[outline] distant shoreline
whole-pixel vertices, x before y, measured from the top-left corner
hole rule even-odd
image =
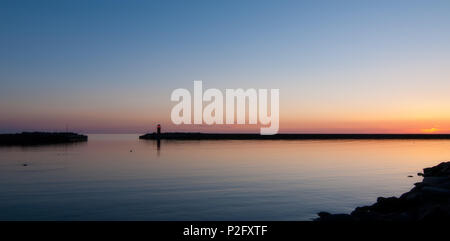
[[[284,134],[266,135],[243,133],[219,133],[173,132],[163,133],[159,134],[155,133],[150,133],[139,136],[139,139],[154,140],[327,140],[350,139],[418,139],[422,140],[435,139],[450,139],[450,134]]]
[[[88,140],[88,136],[69,132],[21,132],[23,133],[11,134],[0,134],[0,146],[5,146],[24,145],[22,146],[31,145],[37,145],[56,144],[71,143],[80,142],[84,142]]]

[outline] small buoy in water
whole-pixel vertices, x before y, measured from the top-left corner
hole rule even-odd
[[[130,150],[130,152],[133,152],[133,150]]]
[[[24,167],[29,165],[25,163],[21,165],[24,166]]]

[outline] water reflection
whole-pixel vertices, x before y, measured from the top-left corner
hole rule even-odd
[[[161,140],[159,139],[156,140],[157,144],[157,155],[159,158],[160,154],[161,144]]]
[[[410,189],[420,178],[415,175],[424,167],[432,166],[450,157],[450,140],[397,140],[293,141],[218,141],[158,141],[138,140],[138,135],[89,135],[89,142],[72,145],[31,147],[16,147],[0,148],[0,220],[20,219],[31,220],[306,220],[314,217],[317,211],[347,212],[358,206],[373,203],[378,196],[398,195]]]
[[[36,149],[45,148],[70,148],[76,146],[88,145],[87,144],[87,142],[71,142],[69,143],[62,143],[42,144],[36,144],[16,145],[0,145],[0,151],[3,149],[19,149],[24,151]]]

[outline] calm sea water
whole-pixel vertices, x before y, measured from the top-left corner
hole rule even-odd
[[[0,220],[311,220],[319,211],[340,212],[350,212],[354,207],[373,203],[378,196],[397,196],[413,187],[414,183],[422,180],[415,174],[425,167],[432,166],[442,161],[450,159],[450,140],[358,140],[306,141],[161,141],[159,148],[155,141],[138,140],[138,135],[89,135],[88,143],[32,147],[0,147]]]

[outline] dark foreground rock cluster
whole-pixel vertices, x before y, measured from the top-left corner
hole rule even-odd
[[[351,214],[332,214],[325,212],[320,212],[316,221],[370,221],[435,221],[450,220],[450,162],[443,162],[436,166],[424,169],[423,173],[417,174],[424,177],[423,181],[415,184],[414,188],[399,197],[378,198],[376,203],[370,206],[357,207]]]

